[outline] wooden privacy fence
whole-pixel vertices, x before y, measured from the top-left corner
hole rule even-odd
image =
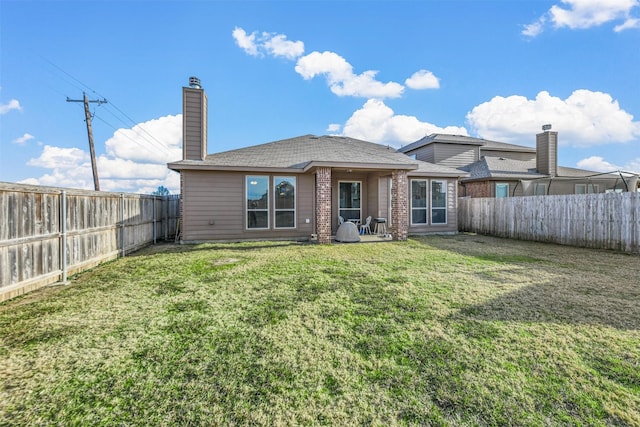
[[[65,189],[0,183],[0,302],[54,282],[66,282],[68,276],[108,260],[121,256],[157,241],[171,239],[175,236],[179,214],[179,196],[158,196]]]
[[[632,253],[640,253],[640,193],[609,193],[603,194],[544,196],[496,198],[459,198],[459,230],[516,239],[548,242],[583,247],[617,250]]]

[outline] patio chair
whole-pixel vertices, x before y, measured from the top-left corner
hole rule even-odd
[[[366,219],[364,224],[360,225],[360,234],[362,234],[366,233],[371,235],[372,233],[370,226],[371,220],[372,220],[372,216],[368,216]]]
[[[343,224],[344,223],[344,219],[341,215],[340,217],[339,215],[338,220],[339,225]]]

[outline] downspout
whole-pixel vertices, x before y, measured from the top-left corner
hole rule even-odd
[[[626,192],[629,192],[629,188],[626,181],[623,176],[621,171],[619,170],[618,169],[618,174],[619,174],[621,178],[623,183],[624,183]]]
[[[513,189],[512,193],[512,197],[516,196],[515,195],[515,192],[518,186],[519,184],[520,186],[521,180],[518,180],[516,184]],[[524,192],[523,193],[524,195]]]

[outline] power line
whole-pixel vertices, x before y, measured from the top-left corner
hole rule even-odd
[[[144,149],[152,150],[159,149],[167,154],[171,154],[169,150],[164,143],[142,126],[140,122],[137,122],[111,101],[110,101],[106,109],[110,114],[126,126],[132,129],[137,126],[140,132],[135,133],[139,138],[153,146],[153,148],[143,144],[126,135],[126,137]],[[106,97],[66,71],[56,64],[47,58],[41,56],[42,59],[65,76],[72,80],[72,82],[66,81],[71,85],[84,91],[86,89],[92,93],[104,99]],[[100,120],[117,131],[117,128],[97,115],[94,115],[95,118]],[[117,112],[126,118],[129,122],[126,121],[112,112],[109,106],[113,107]]]
[[[146,149],[150,149],[150,147],[142,144],[137,140],[133,138],[126,133],[121,134],[126,138],[128,139],[142,148]],[[95,114],[94,118],[99,120],[101,121],[115,130],[119,130],[117,128],[110,123],[105,120],[101,117]],[[160,145],[159,148],[163,150],[166,154],[171,154],[171,153],[167,147],[165,146]],[[151,141],[145,140],[149,143]]]
[[[144,128],[141,123],[137,123],[131,120],[132,126],[124,121],[110,110],[110,108],[104,109],[111,114],[115,118],[122,122],[126,126],[130,126],[131,131],[135,127],[145,134],[137,133],[136,132],[136,136],[152,145],[157,148],[169,154],[170,152],[164,143],[158,139]],[[112,125],[106,122],[104,119],[100,118],[102,121],[112,127],[115,130],[119,130]],[[144,148],[151,148],[146,146],[142,145],[135,141],[139,145]],[[133,139],[129,137],[129,139]]]

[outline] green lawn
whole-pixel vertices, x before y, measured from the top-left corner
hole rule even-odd
[[[526,426],[569,425],[640,425],[640,256],[470,235],[416,238],[402,243],[311,245],[276,242],[187,246],[157,245],[73,277],[70,286],[50,287],[0,305],[0,425],[253,425],[264,426],[289,425],[503,425]]]

